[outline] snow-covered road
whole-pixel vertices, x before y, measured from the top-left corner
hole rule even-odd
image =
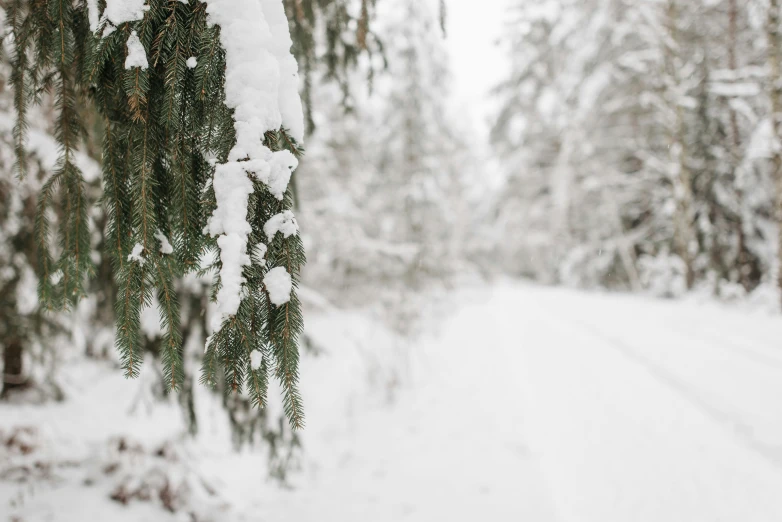
[[[515,309],[517,321],[503,338],[516,340],[510,350],[519,369],[528,439],[562,520],[575,521],[778,521],[782,520],[782,372],[782,319],[725,310],[715,306],[644,300],[630,297],[585,295],[568,291],[529,288],[500,292],[496,297],[504,310]]]
[[[360,312],[333,311],[308,314],[307,331],[323,353],[304,359],[302,380],[308,415],[302,471],[291,476],[291,488],[281,488],[266,479],[265,457],[256,450],[232,453],[219,405],[204,391],[203,407],[214,408],[197,440],[184,443],[178,451],[188,458],[168,464],[149,456],[140,468],[171,466],[170,476],[188,472],[205,480],[220,500],[214,520],[236,521],[417,522],[449,521],[612,522],[782,522],[782,316],[714,304],[589,293],[508,283],[455,292],[436,309],[420,313],[444,318],[421,340],[408,344]],[[1,407],[0,430],[21,426],[39,427],[43,438],[29,458],[64,463],[53,479],[45,477],[30,485],[0,478],[0,520],[7,510],[24,521],[129,520],[181,521],[186,513],[171,514],[139,500],[122,507],[108,497],[119,477],[108,475],[96,482],[95,468],[105,462],[106,440],[121,435],[153,452],[162,441],[180,441],[182,426],[175,403],[151,405],[149,412],[133,408],[144,382],[129,383],[108,366],[93,363],[78,367],[80,379],[71,378],[67,402]]]
[[[340,458],[319,471],[319,479],[291,494],[279,513],[301,512],[298,520],[310,520],[315,513],[323,520],[509,520],[611,522],[709,521],[782,521],[782,318],[759,312],[749,312],[707,303],[662,301],[626,296],[593,294],[523,285],[506,285],[487,291],[464,292],[456,300],[461,308],[412,354],[413,384],[394,404],[353,425],[351,438],[336,446]]]

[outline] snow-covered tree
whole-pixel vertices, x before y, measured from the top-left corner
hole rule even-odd
[[[545,280],[585,286],[599,285],[626,288],[659,287],[653,279],[671,280],[666,295],[708,280],[717,293],[739,285],[749,292],[769,276],[774,257],[769,255],[773,225],[769,220],[768,134],[767,101],[761,90],[766,77],[764,42],[758,36],[766,9],[761,2],[744,3],[727,0],[706,3],[660,0],[633,2],[621,0],[540,0],[520,3],[510,11],[509,36],[511,75],[496,91],[503,103],[491,137],[508,173],[506,197],[499,203],[498,221],[531,231],[518,240],[498,245],[514,271]]]
[[[14,166],[17,162],[14,139],[13,91],[5,80],[0,86],[0,214],[0,234],[4,247],[0,253],[0,342],[2,353],[2,387],[0,395],[7,396],[14,390],[33,390],[46,396],[57,397],[61,395],[55,371],[59,357],[51,347],[65,343],[78,344],[90,350],[103,341],[99,335],[102,322],[98,319],[92,326],[92,335],[83,335],[83,321],[66,319],[63,314],[47,313],[40,305],[36,296],[39,281],[35,271],[37,262],[35,232],[36,200],[42,185],[55,169],[58,156],[58,144],[51,132],[51,98],[41,92],[41,107],[31,108],[31,124],[24,137],[25,160],[28,173],[23,179],[14,175]],[[74,159],[83,173],[90,193],[95,194],[101,167],[86,153],[78,152]],[[8,79],[10,75],[9,50],[14,48],[6,36],[0,49],[0,78]],[[0,13],[0,27],[4,36],[8,34],[4,13]],[[77,314],[90,317],[91,311],[86,307]],[[96,217],[97,211],[90,214],[91,219]],[[95,253],[91,245],[91,254]]]
[[[366,69],[377,65],[365,62],[351,76],[349,112],[344,112],[342,90],[333,85],[321,86],[315,91],[316,121],[328,121],[329,125],[317,125],[308,147],[308,154],[299,176],[307,184],[301,193],[301,217],[312,235],[307,279],[319,282],[326,295],[353,303],[381,299],[398,300],[409,289],[421,290],[454,272],[462,256],[463,244],[468,234],[468,215],[464,210],[464,182],[476,172],[468,143],[464,141],[450,104],[448,60],[434,4],[404,0],[379,3],[375,32],[384,45],[387,67],[376,75],[371,85],[366,84]],[[407,294],[407,304],[389,303],[398,311],[403,307],[413,314]]]
[[[41,302],[48,309],[71,307],[87,292],[87,279],[94,271],[90,250],[89,203],[83,173],[75,158],[85,135],[84,108],[94,104],[103,120],[103,200],[108,217],[107,254],[112,260],[118,288],[116,341],[127,377],[137,376],[142,359],[141,312],[156,300],[164,334],[160,348],[167,388],[178,389],[183,381],[182,346],[175,281],[187,274],[212,269],[219,271],[214,290],[217,308],[203,364],[203,382],[214,385],[221,370],[232,391],[247,388],[256,405],[263,406],[271,373],[282,383],[286,413],[295,428],[304,424],[297,384],[298,339],[301,317],[295,286],[304,257],[287,184],[296,165],[303,131],[295,61],[290,53],[291,41],[282,0],[246,1],[237,5],[218,0],[202,3],[111,0],[105,3],[39,3],[15,0],[6,9],[14,46],[11,80],[17,117],[14,133],[18,173],[24,177],[28,169],[25,148],[28,113],[46,91],[52,93],[56,114],[54,132],[60,149],[56,167],[41,187],[35,225]]]
[[[351,80],[362,56],[367,56],[370,64],[374,57],[382,55],[382,44],[372,29],[376,0],[283,0],[289,21],[291,34],[294,42],[293,51],[301,67],[303,84],[301,90],[308,135],[315,130],[313,94],[315,82],[324,74],[326,79],[336,84],[341,94],[343,104],[349,107],[351,96]],[[365,72],[370,83],[376,71],[376,67],[368,67]]]
[[[381,107],[378,114],[376,144],[374,159],[378,175],[370,186],[371,205],[382,218],[370,224],[375,234],[397,243],[413,245],[416,251],[405,271],[406,285],[413,287],[419,286],[421,279],[432,278],[452,271],[458,252],[458,224],[456,220],[460,215],[464,181],[471,172],[467,147],[458,134],[459,130],[449,106],[449,84],[448,56],[444,51],[442,37],[432,7],[425,1],[406,0],[389,6],[384,29],[389,65],[389,82],[378,89]]]
[[[34,270],[35,262],[33,230],[36,190],[47,170],[39,169],[39,158],[37,154],[31,155],[31,174],[22,185],[17,184],[12,174],[13,156],[13,145],[10,139],[10,129],[5,129],[0,147],[0,237],[4,247],[0,253],[0,263],[2,267],[0,274],[0,344],[2,348],[2,387],[0,395],[7,396],[12,390],[24,388],[30,384],[28,377],[31,372],[25,366],[24,361],[36,353],[40,356],[47,352],[43,349],[63,330],[58,317],[52,317],[42,312],[35,297],[37,282]]]

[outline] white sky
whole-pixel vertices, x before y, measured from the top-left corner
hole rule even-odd
[[[508,65],[508,60],[501,48],[495,44],[502,33],[504,15],[511,0],[446,0],[448,20],[447,24],[448,32],[446,42],[451,58],[451,64],[454,81],[452,91],[457,108],[467,108],[468,116],[481,132],[486,133],[488,129],[487,118],[492,108],[488,93],[491,88],[504,78]]]
[[[446,44],[450,55],[451,69],[454,81],[451,90],[457,114],[464,118],[460,123],[463,128],[473,129],[478,132],[474,137],[475,151],[481,159],[481,170],[474,184],[475,194],[479,199],[501,187],[504,179],[503,170],[489,147],[488,135],[490,127],[490,118],[496,104],[488,92],[506,76],[509,66],[509,60],[504,51],[496,42],[503,33],[503,25],[507,6],[514,0],[446,0],[448,12]]]

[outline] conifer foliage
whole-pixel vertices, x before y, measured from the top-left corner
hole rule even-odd
[[[282,0],[85,0],[12,0],[6,10],[14,46],[12,82],[17,119],[14,135],[18,173],[23,176],[26,169],[24,149],[28,107],[51,94],[57,111],[55,134],[61,151],[58,165],[40,191],[35,230],[39,258],[40,298],[48,309],[70,308],[85,292],[86,279],[93,273],[86,196],[82,174],[73,159],[84,136],[83,112],[97,108],[103,123],[103,202],[108,216],[107,245],[118,287],[116,342],[126,377],[137,377],[142,362],[141,309],[157,305],[164,334],[160,351],[167,386],[174,391],[184,383],[177,280],[187,274],[217,271],[213,294],[218,305],[203,361],[202,383],[214,386],[223,372],[228,391],[247,390],[257,407],[265,406],[269,380],[273,375],[281,382],[286,413],[294,429],[304,425],[298,388],[298,339],[303,321],[295,290],[304,255],[287,184],[301,154],[302,124],[295,63]]]
[[[342,103],[347,108],[352,108],[350,77],[350,72],[355,69],[362,54],[368,56],[370,65],[374,56],[383,56],[384,48],[381,41],[371,29],[371,21],[375,13],[377,0],[284,0],[285,9],[290,21],[290,29],[294,42],[293,50],[303,70],[303,86],[302,93],[308,135],[316,129],[313,117],[313,81],[317,71],[322,70],[326,79],[337,83],[342,93]],[[377,69],[371,65],[366,72],[371,85]]]

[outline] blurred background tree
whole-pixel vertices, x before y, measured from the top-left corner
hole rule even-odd
[[[499,226],[530,230],[516,241],[497,245],[498,255],[511,271],[543,281],[586,287],[604,287],[676,295],[704,284],[719,296],[734,297],[777,282],[775,187],[777,178],[772,130],[773,63],[778,55],[774,31],[766,37],[761,30],[777,9],[758,2],[715,1],[706,4],[672,0],[650,2],[541,0],[513,4],[507,37],[512,65],[510,76],[495,90],[503,103],[491,134],[495,149],[504,162],[508,181],[499,211]],[[767,27],[778,27],[775,19]]]

